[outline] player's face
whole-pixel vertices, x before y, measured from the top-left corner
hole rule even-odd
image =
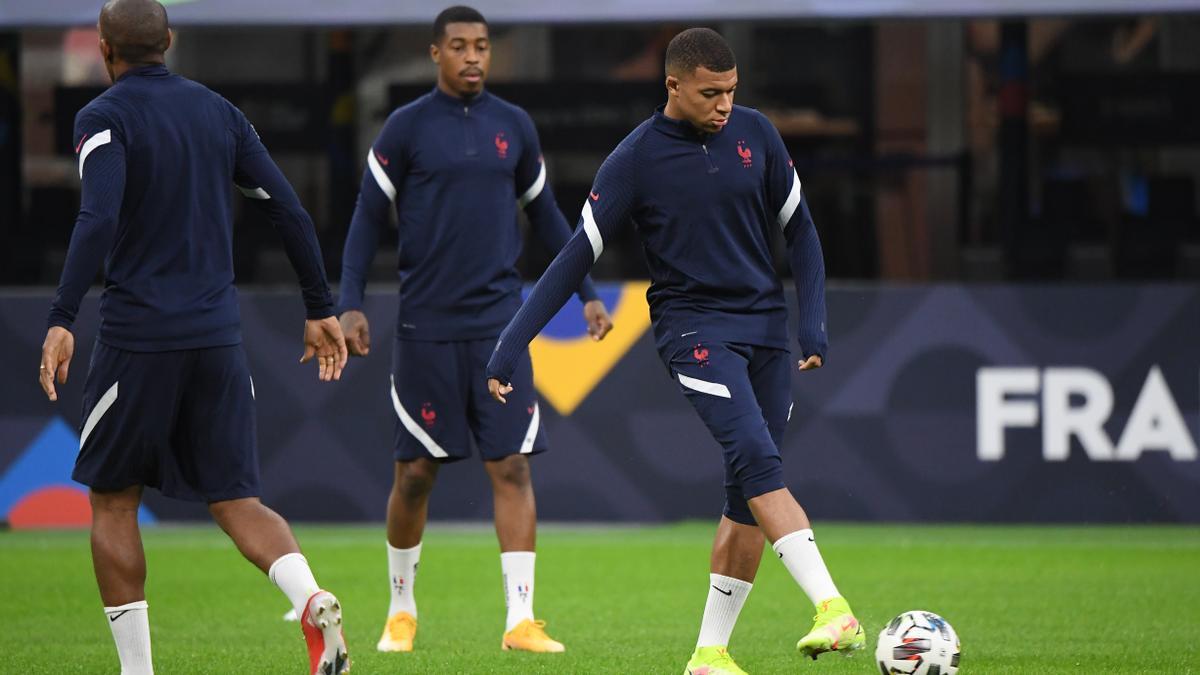
[[[734,96],[738,80],[736,67],[728,71],[717,73],[702,67],[698,67],[691,73],[677,77],[669,75],[666,82],[669,96],[674,103],[673,111],[697,128],[708,133],[714,133],[721,130],[727,122],[732,111]]]
[[[461,96],[469,96],[479,93],[483,88],[490,63],[490,45],[487,26],[482,23],[451,23],[446,25],[445,34],[439,43],[431,45],[431,58],[438,65],[439,82],[451,91]]]

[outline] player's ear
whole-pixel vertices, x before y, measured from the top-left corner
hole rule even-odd
[[[110,44],[105,39],[101,38],[99,42],[99,48],[103,59],[105,63],[112,64],[114,61],[113,54],[113,50]]]
[[[673,75],[667,75],[665,81],[665,85],[669,95],[676,96],[679,94],[679,79]]]
[[[163,51],[169,50],[173,44],[175,34],[173,29],[168,29],[167,34],[166,45]]]
[[[437,44],[430,43],[430,57],[432,61],[436,64],[440,65],[440,50]]]

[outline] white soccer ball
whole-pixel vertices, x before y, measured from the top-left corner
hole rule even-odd
[[[930,612],[915,610],[902,613],[891,621],[880,633],[875,654],[877,664],[882,675],[955,675],[958,669],[960,657],[960,644],[955,631],[945,619]]]

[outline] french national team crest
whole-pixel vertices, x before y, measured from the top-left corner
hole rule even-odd
[[[737,150],[738,154],[741,159],[744,168],[752,168],[752,152],[744,140],[737,140]]]
[[[649,313],[645,295],[649,286],[648,282],[597,284],[597,292],[613,317],[614,329],[603,341],[596,342],[587,333],[582,314],[582,303],[574,296],[529,345],[534,368],[535,387],[560,415],[570,415],[627,353],[650,326]]]
[[[499,132],[495,135],[494,142],[499,160],[500,159],[506,159],[508,151],[509,145],[504,132]]]

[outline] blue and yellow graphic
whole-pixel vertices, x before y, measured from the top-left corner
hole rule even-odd
[[[544,398],[562,415],[570,415],[641,337],[650,325],[646,293],[649,282],[597,284],[597,292],[613,317],[614,330],[603,340],[597,343],[587,334],[582,312],[582,303],[574,296],[530,345],[535,385]]]
[[[92,519],[87,488],[71,481],[71,474],[79,446],[79,437],[64,420],[56,417],[51,420],[0,476],[0,517],[15,528],[68,527],[87,527]],[[139,509],[139,521],[144,524],[153,523],[156,519],[144,505]]]

